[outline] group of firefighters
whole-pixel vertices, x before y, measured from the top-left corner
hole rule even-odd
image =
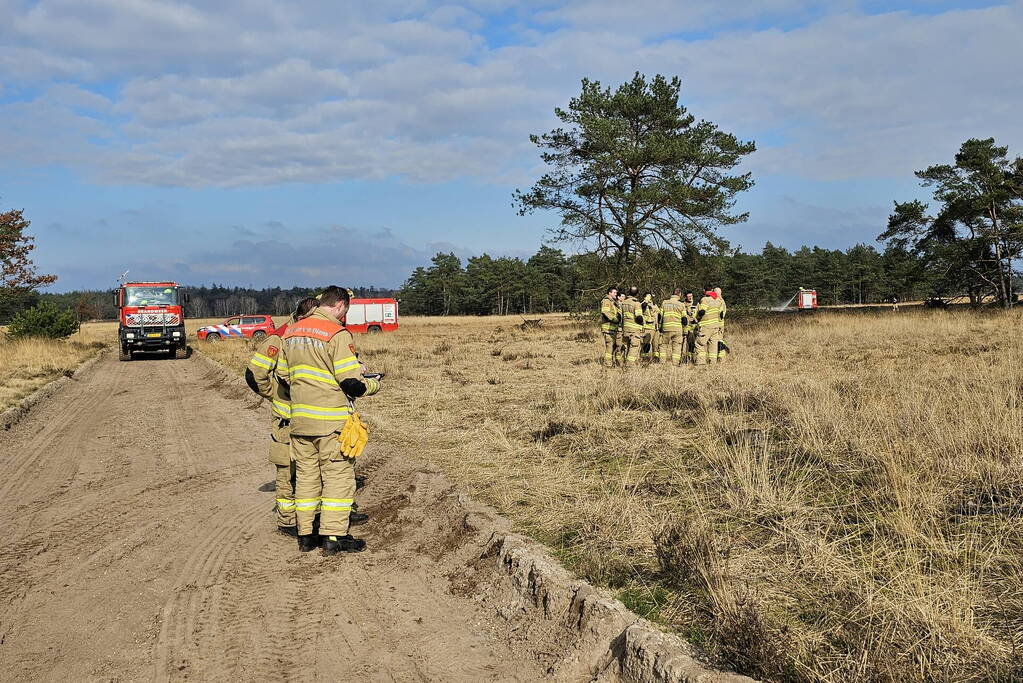
[[[356,351],[352,335],[342,325],[352,296],[350,290],[330,285],[317,297],[303,299],[288,322],[260,341],[246,370],[246,380],[252,390],[272,403],[272,418],[269,460],[276,468],[276,513],[278,529],[284,534],[297,537],[300,551],[308,552],[321,547],[324,555],[363,551],[366,542],[349,534],[350,526],[366,522],[369,516],[358,512],[354,500],[356,485],[354,462],[366,443],[367,432],[354,408],[354,400],[378,392],[382,376],[367,372]]]
[[[719,287],[708,288],[697,303],[694,293],[675,289],[670,297],[657,304],[649,291],[640,301],[638,287],[632,286],[627,293],[611,286],[601,302],[600,315],[604,346],[603,365],[610,367],[616,366],[634,367],[641,362],[662,363],[678,366],[688,362],[698,365],[718,362],[724,359],[729,350],[723,339],[727,307]]]

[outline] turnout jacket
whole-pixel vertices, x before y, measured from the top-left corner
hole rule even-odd
[[[291,434],[305,436],[325,436],[341,430],[352,412],[351,399],[376,393],[380,387],[377,380],[363,378],[352,335],[322,308],[318,308],[309,316],[290,325],[283,337],[283,350],[288,369],[291,403]]]
[[[614,333],[618,331],[620,323],[621,313],[617,301],[606,296],[601,300],[601,328],[603,332]]]
[[[287,362],[282,353],[282,336],[288,327],[284,326],[266,337],[259,343],[249,362],[246,374],[250,387],[258,394],[272,402],[274,416],[284,419],[290,419],[291,415],[290,399],[287,382],[288,372]],[[282,376],[286,381],[281,381]]]
[[[672,295],[669,299],[663,301],[661,307],[661,331],[666,332],[683,332],[684,320],[687,316],[687,312],[684,304],[679,296]]]
[[[717,329],[722,328],[725,309],[723,300],[706,295],[701,299],[697,308],[698,326],[701,329]]]
[[[629,296],[621,303],[622,321],[622,327],[625,335],[642,333],[644,324],[642,305],[634,296]]]

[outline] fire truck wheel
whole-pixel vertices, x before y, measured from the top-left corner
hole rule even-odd
[[[209,333],[206,337],[206,342],[217,342],[221,341],[221,335],[217,333]]]
[[[381,332],[381,327],[376,325],[372,325],[368,327],[368,333],[374,334],[377,333]]]
[[[119,352],[119,361],[132,361],[132,356],[131,351],[120,347]]]
[[[252,338],[253,340],[257,341],[261,340],[266,337],[266,333],[261,330],[257,330],[253,333]]]

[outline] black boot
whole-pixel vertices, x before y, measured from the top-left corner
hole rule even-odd
[[[323,552],[324,556],[331,556],[341,552],[360,552],[365,549],[365,540],[353,538],[350,534],[343,536],[329,536],[324,539],[323,544]]]
[[[349,522],[350,526],[354,526],[359,525],[366,523],[369,519],[369,515],[365,513],[359,513],[353,509],[350,513],[349,518]]]
[[[298,535],[296,526],[278,526],[277,531],[282,534],[293,537],[299,536]]]
[[[300,552],[309,552],[315,550],[320,544],[320,537],[314,534],[308,535],[297,535],[298,545]]]

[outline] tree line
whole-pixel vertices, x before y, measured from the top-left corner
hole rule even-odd
[[[547,245],[527,259],[481,255],[463,261],[453,253],[437,253],[429,266],[415,269],[398,293],[403,314],[425,315],[539,314],[560,311],[591,309],[608,285],[638,285],[642,290],[666,297],[674,287],[698,293],[708,286],[722,286],[730,306],[773,307],[786,303],[800,287],[816,289],[821,304],[880,303],[895,297],[903,301],[931,296],[936,281],[920,258],[894,245],[880,251],[873,246],[860,244],[841,251],[805,246],[793,251],[767,243],[759,253],[732,252],[707,255],[695,249],[678,254],[668,249],[657,250],[636,261],[627,281],[608,281],[600,258],[592,254],[569,254]]]

